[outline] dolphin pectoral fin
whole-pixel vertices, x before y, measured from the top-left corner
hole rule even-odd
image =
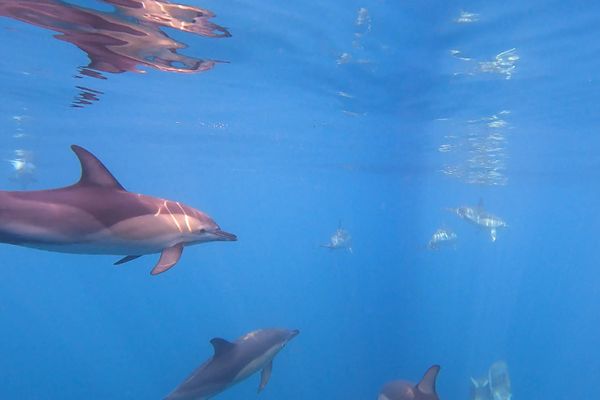
[[[131,255],[124,257],[116,262],[112,265],[120,265],[129,262],[138,258],[142,256],[138,255]]]
[[[183,249],[183,243],[176,244],[177,245],[164,249],[161,254],[160,258],[158,262],[151,272],[152,275],[156,275],[166,271],[175,265],[179,260],[181,256]]]
[[[262,371],[261,374],[261,378],[258,390],[259,393],[265,388],[270,378],[272,370],[272,359]]]
[[[491,241],[494,242],[496,241],[497,236],[497,232],[495,228],[492,228],[490,231]]]

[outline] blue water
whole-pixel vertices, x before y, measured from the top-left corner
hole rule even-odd
[[[222,61],[202,73],[176,73],[139,65],[146,73],[80,70],[90,62],[85,52],[48,29],[7,16],[8,0],[1,0],[0,57],[2,190],[31,190],[69,185],[79,178],[79,165],[68,145],[78,143],[96,154],[128,190],[178,200],[209,213],[225,230],[238,234],[239,242],[206,244],[187,248],[179,264],[160,276],[149,276],[157,257],[147,256],[117,268],[111,265],[120,257],[61,254],[1,245],[0,314],[0,399],[161,399],[212,353],[211,337],[234,339],[254,329],[275,326],[298,328],[302,332],[275,359],[272,378],[260,399],[374,399],[384,382],[401,378],[416,381],[431,364],[442,365],[437,387],[441,400],[469,399],[470,377],[484,376],[491,363],[504,359],[509,367],[514,399],[593,399],[600,374],[600,273],[598,269],[599,125],[600,5],[579,1],[429,2],[413,1],[261,2],[180,0],[218,14],[211,21],[229,30],[231,37],[213,38],[164,27],[159,30],[185,46],[176,53],[197,59]],[[485,229],[476,229],[445,209],[478,203],[481,198],[487,211],[502,217],[509,224],[492,243]],[[321,249],[340,222],[352,234],[353,252]],[[457,245],[433,251],[426,249],[432,233],[442,226],[458,233]],[[258,376],[253,377],[217,396],[221,399],[255,398]],[[79,1],[62,3],[114,14],[111,2]],[[85,105],[76,85],[102,93]],[[478,14],[469,22],[458,22],[462,11]]]

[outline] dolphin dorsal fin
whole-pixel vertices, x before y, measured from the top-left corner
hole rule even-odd
[[[102,163],[102,162],[91,153],[82,147],[76,145],[72,145],[71,148],[79,159],[81,166],[81,177],[77,185],[82,185],[97,186],[106,188],[110,188],[118,190],[125,190],[123,187]]]
[[[213,358],[216,358],[225,353],[231,350],[235,345],[235,344],[224,339],[220,338],[213,338],[210,342],[212,345],[214,349],[214,354]]]
[[[428,369],[422,379],[417,385],[417,389],[421,392],[425,394],[436,394],[435,386],[436,380],[438,374],[440,369],[440,365],[434,365]]]

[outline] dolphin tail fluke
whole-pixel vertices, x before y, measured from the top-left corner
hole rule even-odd
[[[440,369],[440,365],[434,365],[428,369],[422,379],[417,385],[417,389],[421,392],[425,394],[436,394],[435,386],[436,380],[438,374]]]
[[[161,254],[160,258],[158,262],[151,272],[152,275],[156,275],[166,271],[175,265],[179,260],[181,256],[183,249],[183,243],[176,244],[177,245],[164,249]]]
[[[478,380],[472,377],[470,377],[471,382],[474,388],[480,388],[488,386],[488,382],[489,383],[487,378],[485,378]]]
[[[124,257],[116,262],[112,265],[120,265],[129,262],[138,258],[142,256],[138,255],[131,255]]]
[[[265,388],[270,378],[272,370],[272,359],[265,367],[262,371],[261,374],[261,378],[258,390],[259,393]]]

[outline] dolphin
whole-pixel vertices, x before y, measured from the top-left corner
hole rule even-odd
[[[205,400],[214,396],[258,371],[262,370],[258,392],[262,391],[267,384],[272,372],[272,360],[283,347],[292,339],[299,334],[299,330],[277,329],[264,329],[251,332],[239,338],[234,343],[221,338],[214,338],[210,341],[214,350],[213,356],[196,369],[189,377],[167,396],[165,400]]]
[[[236,235],[223,231],[208,215],[179,202],[128,192],[93,154],[78,145],[71,146],[81,164],[81,177],[77,183],[63,188],[33,191],[0,191],[0,242],[51,251],[67,253],[120,255],[125,256],[114,264],[121,264],[147,254],[161,253],[159,261],[151,271],[152,276],[164,272],[177,263],[185,246],[212,241],[237,241]]]
[[[352,240],[351,236],[347,230],[343,229],[340,221],[337,229],[334,234],[330,238],[329,243],[323,244],[320,246],[323,247],[328,248],[332,250],[339,249],[347,249],[351,253],[353,253],[352,246]]]
[[[435,231],[428,243],[428,248],[431,250],[435,250],[440,248],[444,245],[455,245],[458,237],[456,233],[448,229],[440,228]]]
[[[378,397],[378,400],[439,400],[435,387],[436,379],[440,369],[439,365],[432,365],[426,372],[421,381],[417,384],[402,380],[398,380],[389,382],[382,388]]]
[[[511,383],[507,364],[503,361],[497,361],[490,366],[488,374],[490,392],[491,392],[493,400],[511,400],[512,396],[511,387]]]
[[[472,384],[470,388],[470,400],[492,400],[492,395],[490,391],[489,380],[487,377],[477,379],[472,377],[470,377]]]
[[[461,218],[477,226],[489,229],[491,241],[495,243],[497,236],[497,228],[504,228],[508,227],[507,223],[500,218],[485,211],[481,199],[477,207],[472,207],[466,206],[455,208],[449,208],[448,211],[454,212]]]

